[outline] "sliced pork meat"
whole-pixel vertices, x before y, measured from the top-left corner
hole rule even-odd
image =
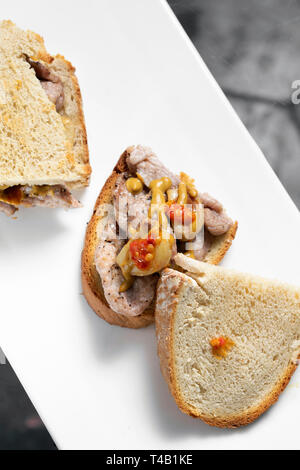
[[[225,234],[230,228],[233,224],[232,220],[225,214],[223,213],[219,213],[210,209],[207,208],[204,210],[205,214],[205,226],[209,233],[215,236],[219,236]]]
[[[55,185],[51,186],[13,186],[4,191],[1,197],[4,201],[0,203],[0,210],[8,215],[11,215],[16,212],[18,206],[29,207],[34,207],[39,206],[51,208],[55,208],[59,207],[66,208],[77,208],[81,207],[80,202],[74,198],[68,189],[60,185]]]
[[[210,195],[211,194],[205,193],[203,193],[199,195],[199,198],[201,202],[204,206],[206,208],[208,208],[218,213],[224,212],[223,211],[223,207],[221,203]]]
[[[65,198],[60,195],[55,196],[35,197],[30,197],[25,199],[21,204],[22,206],[27,207],[36,207],[57,208],[78,208],[83,207],[79,201],[72,197],[71,200]]]
[[[55,104],[57,112],[62,111],[64,104],[64,90],[63,85],[59,77],[51,70],[45,65],[38,61],[35,61],[29,58],[27,60],[31,67],[34,69],[36,76],[40,81],[43,88],[47,95],[49,100]]]
[[[193,253],[196,259],[200,261],[204,260],[206,256],[211,248],[212,244],[212,236],[206,231],[208,230],[204,230],[204,232],[200,232],[193,243],[188,243],[187,242],[186,247],[188,251],[193,251]]]
[[[36,75],[39,80],[50,81],[54,83],[56,83],[60,81],[60,79],[45,65],[38,61],[35,61],[29,58],[27,60],[30,65],[34,70]]]
[[[81,203],[76,199],[72,195],[69,190],[59,185],[49,187],[49,190],[41,193],[36,192],[29,186],[22,188],[24,192],[25,196],[20,205],[27,207],[34,207],[39,206],[51,208],[55,208],[59,207],[64,208],[77,208],[82,207]]]
[[[117,180],[115,189],[113,194],[116,219],[120,229],[126,234],[130,225],[136,230],[140,228],[142,223],[147,219],[151,201],[151,192],[142,191],[141,193],[134,195],[127,190],[126,183],[126,179],[125,175],[120,175]]]
[[[212,240],[209,234],[205,234],[204,243],[202,248],[194,251],[195,258],[200,261],[203,261],[209,252],[212,246]]]
[[[61,111],[64,105],[64,94],[62,82],[54,83],[50,81],[41,81],[41,85],[47,95],[49,100],[56,105],[56,109],[58,112]]]
[[[152,181],[158,179],[165,177],[169,177],[171,180],[174,187],[178,187],[180,182],[180,178],[176,175],[172,173],[169,169],[164,166],[155,154],[150,148],[139,145],[133,148],[130,153],[127,159],[127,164],[129,169],[132,174],[139,174],[142,178],[146,186],[150,187],[149,186]]]
[[[100,276],[104,292],[105,297],[112,310],[121,315],[130,316],[137,316],[142,314],[150,305],[154,298],[157,281],[156,276],[139,277],[135,278],[134,284],[129,290],[124,293],[120,293],[120,287],[124,280],[121,270],[116,263],[116,257],[119,251],[119,244],[112,242],[102,241],[97,248],[95,255],[95,262],[96,268]]]
[[[14,215],[17,210],[17,208],[13,205],[2,202],[0,202],[0,212],[3,212],[5,215],[10,216]]]

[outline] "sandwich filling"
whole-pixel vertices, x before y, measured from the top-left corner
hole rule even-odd
[[[68,189],[60,185],[42,185],[40,186],[14,186],[0,190],[0,212],[4,212],[6,215],[11,216],[17,211],[19,206],[28,207],[34,207],[38,206],[52,208],[60,207],[65,208],[77,208],[81,206],[79,202],[74,198]]]
[[[206,193],[199,193],[192,178],[183,173],[178,176],[169,171],[149,148],[138,146],[127,150],[127,162],[128,171],[118,176],[113,193],[113,209],[109,217],[101,218],[99,226],[99,235],[100,241],[95,252],[95,266],[100,276],[105,297],[109,305],[116,313],[127,316],[137,316],[142,314],[153,302],[159,272],[168,266],[177,267],[174,258],[179,251],[194,259],[205,260],[216,238],[224,235],[233,227],[233,222],[226,214],[221,203]]]
[[[44,64],[40,61],[36,61],[30,58],[27,58],[27,61],[34,70],[37,78],[40,82],[42,87],[47,95],[50,101],[55,104],[57,112],[59,112],[63,109],[64,105],[64,88],[62,82],[58,76]]]

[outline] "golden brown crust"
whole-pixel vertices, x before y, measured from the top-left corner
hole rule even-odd
[[[36,59],[41,60],[49,64],[51,64],[53,60],[53,58],[47,51],[45,47],[44,38],[37,33],[36,33],[28,29],[27,34],[34,37],[36,41],[40,43],[41,49],[38,51]],[[14,26],[15,26],[14,23],[9,20],[8,19],[8,23],[9,23]]]
[[[223,259],[227,252],[231,246],[233,241],[235,238],[238,228],[238,222],[236,221],[232,226],[227,233],[219,237],[215,237],[216,239],[214,242],[213,246],[203,261],[207,262],[214,265],[218,265]]]
[[[174,365],[173,346],[173,320],[178,300],[178,296],[177,294],[182,286],[185,278],[180,272],[176,272],[167,268],[163,274],[164,278],[163,283],[167,282],[167,279],[171,281],[168,286],[167,292],[163,289],[162,282],[162,278],[159,280],[157,288],[157,295],[155,313],[155,318],[156,332],[158,347],[158,355],[160,359],[161,371],[167,383],[172,394],[177,402],[177,389],[174,385],[175,380],[173,363]],[[162,299],[160,294],[162,291]]]
[[[154,322],[154,309],[155,301],[142,315],[135,317],[128,317],[115,313],[109,306],[104,295],[100,277],[96,269],[94,262],[95,251],[98,243],[97,232],[97,227],[100,219],[97,215],[97,209],[102,204],[108,204],[112,202],[112,195],[118,175],[129,170],[126,161],[132,148],[130,147],[123,153],[118,162],[111,175],[106,182],[96,202],[92,218],[88,225],[82,256],[82,284],[84,294],[89,304],[96,314],[112,325],[136,329],[146,327]],[[237,231],[237,223],[222,237],[218,237],[215,245],[208,255],[206,260],[212,264],[218,264],[223,258],[230,247]]]
[[[174,374],[175,368],[175,363],[173,341],[174,318],[181,288],[186,280],[186,276],[181,273],[170,270],[164,270],[164,282],[167,278],[174,285],[173,289],[168,288],[168,295],[162,298],[168,299],[162,303],[159,294],[161,287],[161,281],[159,281],[157,303],[158,308],[155,313],[156,332],[158,343],[158,355],[160,359],[161,371],[176,402],[180,410],[184,413],[192,417],[197,418],[212,426],[223,428],[235,428],[247,425],[256,420],[274,404],[276,403],[280,395],[285,389],[289,383],[293,374],[297,368],[297,365],[291,362],[282,377],[268,396],[260,403],[241,414],[223,418],[223,419],[199,413],[197,409],[185,402],[182,396]]]
[[[58,54],[54,57],[50,55],[47,51],[45,47],[44,39],[39,34],[29,31],[28,33],[34,36],[36,40],[40,43],[41,47],[37,55],[36,59],[44,62],[50,65],[56,59],[63,61],[70,76],[74,89],[76,102],[78,110],[78,118],[80,125],[83,138],[82,146],[83,144],[82,162],[84,166],[82,170],[82,177],[80,181],[80,185],[72,185],[77,187],[88,186],[90,177],[92,170],[89,161],[89,153],[87,139],[87,135],[84,115],[83,110],[82,96],[78,80],[75,74],[76,69],[75,68],[70,61],[69,61],[62,55]]]
[[[57,55],[51,60],[57,59],[62,60],[65,64],[70,75],[70,78],[72,81],[75,92],[75,96],[78,109],[78,117],[83,137],[83,141],[82,143],[83,147],[82,162],[85,165],[83,169],[82,176],[81,181],[80,179],[81,186],[88,186],[90,177],[92,170],[89,161],[89,154],[85,121],[83,109],[82,97],[78,80],[75,74],[76,69],[72,64],[61,55]]]
[[[239,415],[232,416],[229,418],[224,417],[224,419],[199,414],[194,408],[186,404],[179,393],[177,391],[177,397],[176,401],[181,411],[195,418],[198,418],[211,426],[222,428],[235,428],[248,425],[255,421],[273,405],[276,403],[280,395],[285,389],[289,383],[294,373],[297,368],[297,364],[290,363],[286,371],[272,391],[260,404]]]

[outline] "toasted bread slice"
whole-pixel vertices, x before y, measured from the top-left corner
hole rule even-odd
[[[278,282],[263,279],[188,259],[182,255],[178,255],[176,261],[183,268],[191,270],[193,278],[182,273],[168,269],[163,272],[158,288],[155,318],[158,344],[158,351],[163,375],[178,406],[184,413],[200,419],[212,426],[234,428],[251,423],[275,403],[296,369],[300,355],[300,289],[284,285]],[[231,347],[227,350],[214,348],[220,339],[225,343],[225,337]]]
[[[53,57],[49,55],[45,48],[43,39],[35,33],[19,29],[10,21],[1,21],[0,26],[0,184],[0,189],[18,186],[62,185],[67,188],[87,186],[91,171],[88,152],[86,131],[82,107],[81,95],[74,67],[60,55]],[[56,105],[49,98],[43,87],[47,81],[39,78],[31,63],[41,64],[62,84],[64,97],[63,104],[58,111]]]
[[[149,325],[154,322],[154,306],[155,302],[141,315],[135,317],[131,317],[115,313],[109,306],[105,298],[100,277],[96,269],[94,260],[95,256],[95,251],[99,243],[98,226],[101,219],[98,209],[101,204],[108,204],[112,203],[113,193],[116,181],[119,175],[128,171],[126,160],[127,160],[129,149],[123,153],[118,162],[111,175],[106,182],[97,200],[91,220],[88,225],[82,256],[82,282],[84,294],[90,306],[98,315],[109,323],[118,326],[138,329]],[[215,237],[215,241],[207,255],[204,261],[214,264],[218,264],[223,258],[230,247],[237,231],[237,223],[235,223],[225,236]]]

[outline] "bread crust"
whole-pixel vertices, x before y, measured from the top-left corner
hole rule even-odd
[[[36,59],[47,63],[51,70],[51,65],[57,60],[64,62],[65,67],[69,74],[69,78],[72,83],[72,87],[74,91],[75,98],[78,111],[78,118],[83,139],[82,144],[82,157],[81,159],[84,166],[81,171],[82,176],[79,182],[66,185],[71,188],[88,186],[90,177],[92,171],[89,160],[89,154],[86,128],[83,107],[82,96],[78,80],[76,74],[75,75],[76,69],[63,55],[57,54],[55,57],[49,54],[45,46],[44,38],[38,34],[32,31],[28,31],[27,34],[32,35],[39,43],[41,47],[37,55]],[[15,25],[9,20],[6,22],[11,25]]]
[[[230,248],[236,235],[238,228],[238,222],[236,221],[232,226],[227,233],[219,237],[216,237],[216,240],[206,256],[203,261],[214,265],[218,265],[223,259]]]
[[[162,293],[163,301],[157,296],[157,306],[155,314],[156,328],[156,333],[158,344],[158,355],[160,360],[161,370],[171,392],[180,410],[184,413],[192,417],[200,419],[209,425],[221,428],[235,428],[247,425],[255,421],[274,404],[276,403],[280,395],[285,389],[289,383],[293,374],[297,368],[297,364],[290,362],[289,366],[274,388],[266,398],[256,406],[252,407],[243,413],[223,418],[214,417],[199,413],[197,409],[185,402],[181,394],[175,375],[175,362],[173,342],[174,334],[174,320],[177,304],[180,296],[180,292],[184,284],[189,281],[194,284],[194,280],[181,273],[168,269],[164,271],[164,282],[170,286],[164,288],[160,279],[158,286],[158,291]]]
[[[81,180],[82,186],[88,186],[89,184],[90,176],[92,172],[89,159],[89,153],[87,135],[85,120],[83,109],[83,104],[81,92],[78,80],[76,74],[75,75],[76,70],[74,66],[62,56],[59,55],[55,57],[59,58],[64,61],[68,68],[70,73],[70,77],[72,81],[75,92],[75,96],[78,109],[78,114],[79,120],[81,127],[81,131],[83,135],[83,141],[82,143],[83,147],[82,162],[86,165],[83,171],[83,175]]]
[[[88,186],[90,178],[92,171],[89,160],[89,155],[87,135],[86,127],[83,109],[83,105],[81,92],[79,84],[77,77],[75,73],[77,69],[63,56],[58,54],[54,57],[51,57],[50,63],[56,60],[60,60],[64,63],[69,74],[69,77],[71,81],[75,96],[78,112],[78,118],[80,125],[82,135],[83,139],[82,144],[82,150],[81,161],[84,165],[82,172],[82,176],[80,180],[80,184],[77,183],[69,186],[74,188]]]
[[[132,148],[130,146],[122,155],[99,195],[95,205],[92,217],[88,225],[82,254],[81,273],[83,292],[87,301],[95,313],[110,324],[123,327],[137,329],[146,327],[155,322],[154,321],[155,300],[142,315],[135,317],[128,317],[115,313],[109,306],[105,298],[100,277],[96,269],[94,261],[95,251],[98,245],[97,228],[100,218],[97,214],[97,210],[100,205],[112,203],[112,195],[116,181],[119,175],[128,171],[126,160]],[[208,261],[212,264],[218,264],[224,257],[234,240],[238,225],[236,222],[225,236],[218,238],[213,251],[208,254],[204,261]]]

